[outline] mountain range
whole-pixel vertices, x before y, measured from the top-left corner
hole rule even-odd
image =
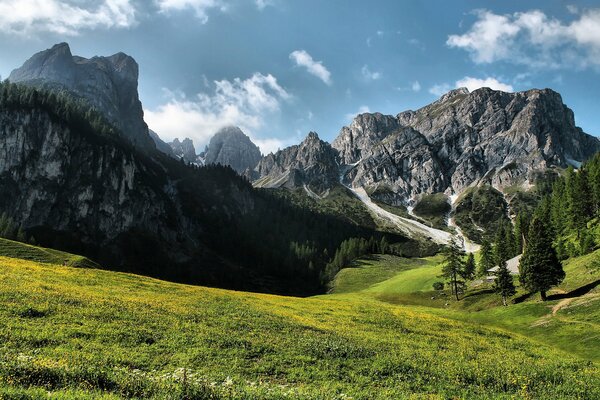
[[[466,89],[453,90],[431,104],[417,110],[391,115],[364,112],[343,128],[331,145],[311,131],[302,143],[265,155],[238,127],[225,127],[215,134],[205,150],[198,155],[191,139],[164,141],[145,124],[137,90],[138,64],[124,53],[88,59],[72,55],[69,46],[63,42],[33,56],[9,75],[10,84],[3,86],[4,99],[0,114],[0,185],[5,193],[0,207],[43,244],[86,254],[115,269],[133,270],[184,281],[262,289],[282,280],[288,291],[292,281],[318,282],[320,271],[340,243],[352,235],[385,235],[386,230],[399,243],[415,240],[446,242],[453,232],[452,227],[434,227],[411,210],[426,196],[440,194],[452,204],[471,188],[492,186],[502,198],[508,189],[528,190],[544,174],[580,164],[600,150],[600,140],[576,127],[573,114],[556,91],[548,89],[509,93],[483,88],[470,92]],[[355,223],[352,215],[328,215],[319,204],[331,201],[334,192],[361,203],[378,228]],[[316,204],[310,211],[280,195],[281,189],[309,199]],[[319,254],[322,266],[309,271],[305,254]],[[96,121],[83,130],[78,118]],[[386,227],[380,220],[385,220],[401,229]]]

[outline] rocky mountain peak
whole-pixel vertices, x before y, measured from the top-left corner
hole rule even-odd
[[[78,56],[73,56],[68,43],[59,43],[51,48],[35,54],[19,68],[12,71],[8,79],[14,83],[20,83],[52,90],[65,90],[75,97],[84,99],[99,111],[120,130],[124,138],[143,151],[151,151],[155,149],[155,145],[148,132],[148,128],[143,119],[143,110],[138,94],[138,65],[133,58],[123,53],[118,53],[108,57],[97,56],[90,59]]]
[[[169,144],[175,157],[182,159],[188,163],[196,163],[198,158],[193,142],[190,138],[186,138],[181,141],[177,138]]]
[[[560,94],[550,89],[534,89],[522,92],[510,93],[484,88],[470,92],[463,87],[449,92],[436,101],[417,110],[401,112],[395,117],[375,113],[358,115],[349,127],[343,127],[332,146],[339,151],[342,164],[358,164],[347,172],[344,181],[357,186],[388,188],[385,201],[396,203],[408,200],[421,193],[440,192],[457,193],[474,184],[485,183],[500,188],[521,183],[536,173],[553,166],[562,167],[584,161],[600,149],[600,140],[587,134],[575,125],[573,112],[563,104]]]
[[[310,132],[301,143],[268,155],[261,159],[254,171],[255,186],[271,188],[282,187],[294,188],[306,186],[312,191],[322,193],[338,182],[338,175],[339,167],[337,163],[337,151],[328,143],[321,140],[315,132]]]
[[[210,140],[205,156],[205,164],[214,164],[229,165],[240,174],[249,169],[252,170],[255,168],[262,156],[260,150],[251,140],[239,127],[232,126],[228,126],[219,130]]]
[[[352,164],[359,161],[362,157],[362,152],[371,147],[399,128],[399,124],[396,118],[392,116],[379,113],[364,113],[356,116],[350,125],[342,128],[337,138],[333,141],[332,145],[339,153],[342,163],[348,164]]]

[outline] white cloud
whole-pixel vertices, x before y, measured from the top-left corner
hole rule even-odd
[[[180,93],[167,92],[169,99],[167,103],[160,106],[153,110],[145,110],[145,118],[150,128],[169,141],[174,139],[187,137],[191,138],[198,149],[203,148],[215,132],[226,126],[233,125],[238,126],[258,144],[263,152],[275,149],[285,143],[278,139],[261,139],[256,137],[256,131],[264,126],[264,117],[279,111],[281,102],[291,98],[290,94],[282,87],[278,83],[274,76],[256,73],[249,78],[244,80],[237,78],[231,81],[227,80],[214,81],[215,89],[213,94],[201,93],[190,99]]]
[[[452,88],[448,83],[444,83],[442,84],[437,84],[433,86],[429,89],[429,93],[430,93],[436,96],[441,96],[451,90]]]
[[[0,0],[0,31],[11,34],[30,35],[47,32],[71,36],[77,35],[82,29],[93,29],[126,28],[137,24],[135,8],[130,0],[107,0],[95,2],[85,2],[74,0]]]
[[[462,79],[457,81],[454,88],[465,87],[471,92],[482,87],[487,87],[494,90],[498,90],[506,92],[514,92],[512,85],[501,82],[495,78],[487,78],[483,79],[475,78],[467,76]]]
[[[273,0],[255,0],[255,3],[258,9],[261,10],[268,6],[273,6]]]
[[[361,73],[365,79],[370,80],[377,80],[381,78],[382,76],[381,72],[379,72],[371,71],[367,65],[364,65],[361,70]]]
[[[317,61],[313,60],[312,56],[304,50],[297,50],[292,52],[289,56],[290,59],[294,61],[297,66],[303,67],[311,74],[317,77],[322,80],[325,84],[330,85],[332,84],[331,75],[330,71],[325,67],[321,61]]]
[[[414,81],[411,86],[412,91],[417,92],[419,92],[421,90],[421,86],[419,82],[420,81]]]
[[[368,106],[364,105],[363,105],[359,107],[358,111],[357,111],[353,113],[349,113],[345,115],[345,119],[350,122],[354,119],[357,115],[370,112],[370,108]]]
[[[190,9],[194,11],[195,15],[204,25],[208,20],[208,11],[211,9],[217,9],[221,11],[226,11],[227,5],[221,0],[156,0],[156,4],[158,5],[160,12],[168,14],[174,11],[184,11]]]
[[[441,96],[453,89],[465,87],[471,92],[482,87],[487,87],[494,90],[498,90],[508,92],[513,92],[514,90],[512,85],[502,82],[495,78],[490,77],[483,79],[466,76],[463,78],[458,80],[452,85],[445,83],[434,85],[429,90],[430,93],[436,96]]]
[[[449,35],[447,42],[448,46],[467,50],[475,63],[491,63],[497,61],[505,61],[518,64],[525,64],[540,68],[585,68],[591,66],[600,66],[600,9],[591,9],[576,15],[576,19],[567,23],[546,15],[543,11],[535,10],[504,15],[500,15],[484,10],[476,11],[477,20],[466,33],[459,35]]]

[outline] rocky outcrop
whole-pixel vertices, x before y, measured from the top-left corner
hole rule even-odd
[[[332,146],[339,151],[340,159],[342,164],[353,164],[359,161],[363,158],[363,152],[370,149],[400,127],[395,117],[378,113],[364,113],[358,115],[352,122],[350,126],[342,128],[337,138],[333,141]]]
[[[248,170],[252,170],[255,168],[262,156],[260,150],[240,128],[231,126],[223,128],[216,133],[211,139],[205,154],[205,161],[206,165],[213,164],[229,165],[236,171],[241,174]]]
[[[303,142],[298,145],[291,146],[283,150],[267,155],[259,162],[254,171],[256,179],[254,185],[258,187],[271,188],[283,187],[292,188],[301,187],[305,185],[311,190],[320,193],[331,187],[339,181],[339,166],[336,160],[337,153],[327,142],[320,140],[316,132],[310,132]]]
[[[149,130],[149,134],[152,139],[155,143],[156,149],[170,156],[175,157],[175,154],[174,154],[170,144],[167,143],[162,140],[157,133],[150,129]]]
[[[386,187],[384,200],[391,203],[407,202],[421,193],[445,192],[449,194],[459,193],[467,187],[478,184],[490,184],[497,188],[503,188],[523,181],[551,167],[564,167],[581,162],[600,150],[600,140],[585,133],[575,125],[573,112],[563,104],[561,95],[549,89],[510,93],[483,88],[470,93],[464,88],[449,92],[437,101],[416,111],[402,112],[395,117],[378,114],[361,114],[347,127],[343,127],[332,146],[339,151],[341,162],[353,166],[345,171],[345,182],[355,186],[365,186],[377,195],[379,187]]]
[[[357,187],[373,188],[373,195],[376,199],[392,205],[400,205],[415,193],[424,194],[444,191],[447,185],[446,178],[442,172],[443,168],[432,147],[423,135],[411,128],[401,128],[378,143],[361,150],[361,160],[345,174],[344,179]]]
[[[169,143],[172,152],[177,159],[182,159],[188,163],[198,163],[198,157],[192,139],[186,138],[182,141],[176,138],[175,140]]]
[[[152,151],[156,147],[148,132],[148,128],[143,119],[143,110],[138,95],[138,65],[133,58],[123,53],[118,53],[108,57],[94,57],[90,59],[72,55],[68,43],[60,43],[47,50],[35,54],[19,68],[12,71],[9,77],[9,81],[54,90],[66,90],[77,98],[85,99],[90,104],[105,115],[109,121],[119,129],[124,137],[136,147],[147,152]]]

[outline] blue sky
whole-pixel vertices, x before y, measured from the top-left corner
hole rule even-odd
[[[67,40],[74,54],[84,56],[109,55],[122,51],[133,56],[140,65],[139,89],[148,124],[165,139],[191,137],[200,150],[217,128],[227,124],[239,125],[267,152],[299,142],[311,129],[330,142],[358,111],[377,111],[390,114],[427,105],[445,91],[458,86],[476,87],[487,86],[508,91],[550,87],[563,94],[563,101],[575,111],[576,123],[589,133],[600,136],[600,1],[464,1],[244,0],[69,0],[0,0],[0,74],[6,78],[12,69],[21,65],[31,54]]]

